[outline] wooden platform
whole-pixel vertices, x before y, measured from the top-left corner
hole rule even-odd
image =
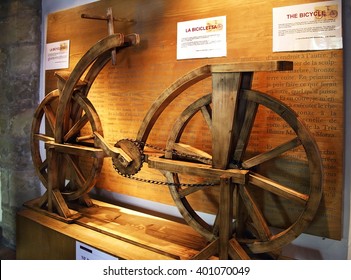
[[[93,207],[79,209],[81,216],[69,223],[62,221],[45,214],[41,211],[35,211],[34,202],[26,204],[28,208],[19,212],[17,216],[17,259],[75,259],[75,244],[77,240],[120,259],[135,260],[180,259],[189,259],[206,246],[206,241],[189,226],[113,205],[93,200]]]

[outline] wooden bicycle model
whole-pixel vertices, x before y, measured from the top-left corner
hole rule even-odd
[[[95,185],[102,167],[104,158],[111,157],[114,166],[121,175],[131,177],[141,169],[144,163],[162,172],[176,206],[188,224],[208,240],[208,245],[193,259],[206,259],[214,255],[222,259],[248,259],[254,254],[273,252],[293,241],[309,226],[317,211],[322,194],[322,166],[318,148],[312,135],[294,111],[277,99],[251,88],[254,73],[258,71],[277,71],[292,70],[293,62],[277,61],[221,64],[206,65],[195,69],[177,80],[155,100],[142,122],[135,140],[121,139],[114,146],[105,141],[100,117],[88,97],[91,86],[101,70],[111,58],[111,49],[120,52],[124,48],[138,44],[140,37],[136,34],[125,36],[121,34],[111,34],[94,45],[80,60],[70,74],[57,74],[58,88],[45,96],[34,115],[31,136],[31,145],[34,167],[47,192],[40,198],[39,207],[67,220],[75,218],[67,205],[67,201],[82,200],[87,206],[92,205],[87,194]],[[147,154],[144,149],[149,135],[162,112],[186,89],[208,77],[212,79],[211,93],[203,96],[185,108],[173,125],[162,156],[158,157]],[[283,120],[292,132],[288,140],[264,152],[253,154],[247,148],[259,108],[265,108]],[[299,212],[288,227],[281,229],[272,229],[252,193],[254,189],[297,205]],[[305,154],[307,183],[304,188],[299,188],[300,181],[295,178],[285,178],[284,183],[276,178],[275,173],[280,172],[279,168],[260,173],[260,166],[287,153],[292,153],[301,147]],[[218,188],[220,193],[217,213],[213,223],[207,223],[186,198],[204,188]],[[198,114],[202,116],[212,137],[212,148],[210,153],[183,142],[182,136],[192,118]],[[182,181],[183,175],[202,178],[220,183],[205,185],[197,184],[189,185]],[[48,126],[45,133],[40,130],[44,120]],[[47,151],[44,156],[40,149],[44,146]]]

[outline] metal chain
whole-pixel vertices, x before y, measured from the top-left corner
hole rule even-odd
[[[142,178],[131,175],[121,173],[116,167],[114,167],[118,174],[123,177],[141,182],[152,184],[168,186],[187,187],[207,187],[212,186],[219,185],[219,181],[214,182],[194,183],[174,183],[163,181]],[[165,153],[168,152],[178,156],[189,158],[202,161],[211,161],[207,158],[183,153],[180,153],[174,150],[169,150],[150,144],[144,142],[131,139],[126,139],[132,142],[138,147],[139,147],[142,151],[144,147],[148,147]],[[142,153],[143,162],[145,158],[145,157],[144,153],[143,155]]]
[[[212,163],[212,161],[206,157],[199,156],[187,154],[185,153],[181,153],[174,150],[169,150],[150,144],[139,141],[142,146],[143,144],[146,148],[147,147],[166,153],[166,152],[171,153],[174,155],[191,159],[196,160],[210,164]]]

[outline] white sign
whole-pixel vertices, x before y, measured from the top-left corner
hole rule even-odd
[[[273,52],[288,51],[319,50],[334,49],[342,49],[342,10],[341,0],[336,0],[334,1],[326,1],[309,4],[296,5],[277,8],[273,8]]]
[[[76,241],[76,260],[118,260],[118,258],[104,252],[98,250],[86,244]]]
[[[182,22],[177,23],[177,59],[205,58],[214,57],[222,57],[227,55],[226,34],[226,16],[222,16],[218,17]]]
[[[50,43],[46,45],[46,55],[45,68],[46,70],[59,69],[65,69],[69,67],[69,40],[65,40],[67,41],[54,42],[56,43]]]

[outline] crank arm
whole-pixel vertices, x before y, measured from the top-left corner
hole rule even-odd
[[[120,148],[112,146],[106,142],[102,135],[101,136],[98,132],[94,132],[95,140],[96,145],[99,147],[103,150],[106,155],[114,158],[118,160],[122,165],[126,167],[130,165],[133,160]]]
[[[167,159],[151,156],[147,158],[148,167],[162,171],[166,171],[170,172],[187,174],[192,175],[209,178],[214,178],[219,179],[222,175],[231,177],[234,183],[240,184],[244,185],[248,183],[249,175],[249,170],[229,169],[223,170],[214,168],[206,164],[195,163],[183,161],[176,161],[171,159]]]

